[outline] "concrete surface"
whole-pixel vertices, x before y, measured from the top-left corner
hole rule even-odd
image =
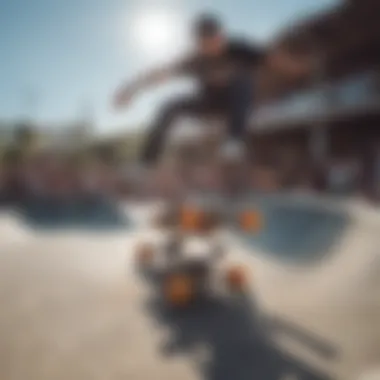
[[[128,379],[132,380],[173,379],[241,380],[250,379],[287,380],[357,379],[365,371],[372,371],[380,362],[380,261],[378,233],[380,224],[378,216],[357,207],[353,212],[355,219],[349,230],[334,248],[334,252],[318,264],[304,268],[285,266],[272,258],[244,245],[234,237],[227,237],[233,253],[232,261],[245,263],[252,273],[252,293],[256,298],[264,324],[257,324],[252,310],[254,297],[235,303],[213,302],[187,314],[171,315],[158,305],[148,284],[138,276],[133,267],[133,246],[137,239],[150,235],[145,226],[135,231],[85,233],[65,232],[35,233],[20,225],[15,216],[0,217],[0,246],[0,379],[5,380],[65,380]],[[141,224],[147,214],[146,210],[133,209]],[[262,338],[262,332],[270,329],[270,339]]]

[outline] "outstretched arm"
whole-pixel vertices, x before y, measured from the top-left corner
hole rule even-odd
[[[128,104],[131,99],[138,93],[143,90],[151,86],[157,85],[166,81],[170,79],[176,75],[177,71],[175,66],[171,67],[161,68],[154,70],[130,82],[125,83],[117,90],[115,98],[115,106],[119,108],[124,106]]]
[[[314,68],[314,62],[313,57],[309,56],[310,55],[293,54],[289,52],[282,49],[280,49],[268,54],[266,60],[266,64],[269,69],[279,73],[283,75],[298,78],[306,77],[310,75]]]
[[[142,76],[133,81],[123,84],[117,92],[115,98],[115,106],[119,108],[127,105],[136,94],[145,89],[165,82],[176,77],[186,74],[190,71],[192,62],[192,58],[189,58],[182,61],[176,63],[172,65],[160,68],[153,70]]]

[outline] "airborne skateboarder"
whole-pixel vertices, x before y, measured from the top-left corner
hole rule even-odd
[[[132,99],[143,90],[149,87],[180,76],[190,76],[198,82],[200,90],[195,96],[179,98],[174,101],[164,105],[149,132],[142,154],[141,159],[144,164],[152,165],[156,162],[160,155],[168,135],[169,129],[177,118],[183,116],[201,116],[216,115],[224,117],[227,122],[227,130],[228,138],[221,148],[225,154],[238,154],[244,150],[243,143],[251,111],[254,111],[255,103],[254,95],[256,86],[254,73],[259,66],[264,65],[285,75],[297,76],[306,74],[310,66],[308,60],[293,56],[284,52],[269,53],[255,45],[242,40],[236,40],[228,37],[219,19],[211,15],[203,15],[196,20],[193,26],[193,34],[196,44],[196,50],[187,57],[167,67],[155,70],[130,83],[123,85],[116,95],[115,104],[116,108],[125,108]]]

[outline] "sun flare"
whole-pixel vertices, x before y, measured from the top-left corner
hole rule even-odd
[[[150,9],[142,8],[135,12],[130,23],[130,36],[135,50],[140,54],[142,54],[148,58],[161,59],[170,58],[177,55],[185,48],[186,40],[185,23],[179,12],[173,10],[161,8],[155,9]]]

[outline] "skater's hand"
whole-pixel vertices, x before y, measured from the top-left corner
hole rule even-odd
[[[113,104],[115,109],[119,110],[128,107],[131,102],[135,96],[136,94],[136,89],[132,86],[126,86],[128,87],[123,87],[118,90],[117,91],[114,98]]]

